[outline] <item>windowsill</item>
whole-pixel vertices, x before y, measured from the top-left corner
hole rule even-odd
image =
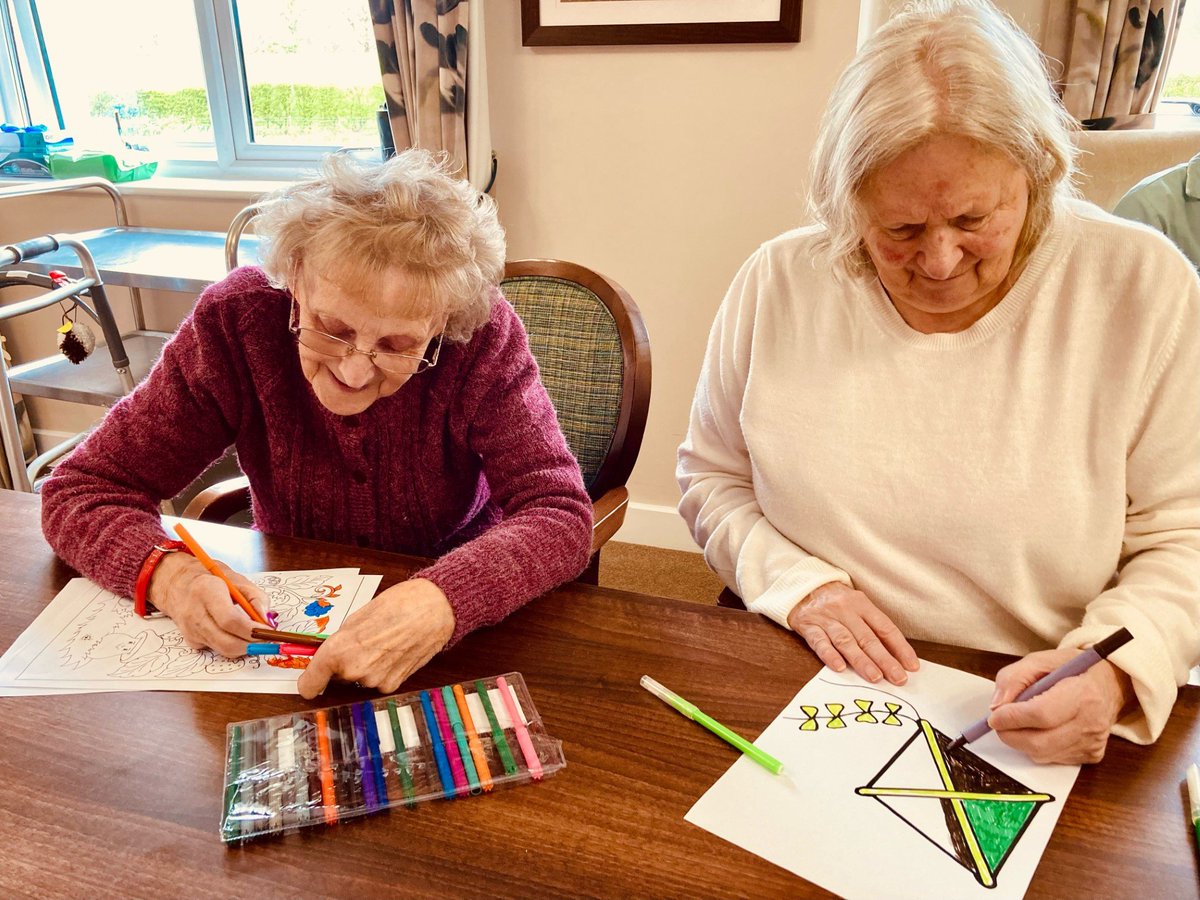
[[[155,175],[150,179],[119,183],[113,185],[123,197],[217,198],[250,201],[255,200],[270,192],[294,183],[296,178],[267,179],[177,177]],[[5,177],[0,177],[0,189],[7,186],[52,184],[54,179]]]
[[[262,179],[191,177],[177,177],[156,175],[149,179],[117,184],[117,188],[123,196],[215,197],[254,200],[265,194],[294,183],[295,178]]]

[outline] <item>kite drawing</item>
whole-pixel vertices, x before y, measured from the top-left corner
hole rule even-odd
[[[799,722],[799,732],[848,729],[850,723],[900,728],[912,731],[893,756],[864,784],[855,788],[856,795],[874,799],[950,858],[971,872],[981,886],[994,889],[1001,869],[1042,805],[1055,800],[1051,794],[1031,789],[972,752],[967,745],[948,751],[952,738],[936,728],[909,703],[856,697],[850,709],[844,703],[802,704],[799,708],[801,715],[784,717]]]
[[[950,740],[988,708],[993,681],[924,659],[904,685],[879,684],[825,667],[803,684],[753,742],[784,764],[787,779],[776,776],[744,757],[737,758],[686,814],[686,820],[848,900],[934,900],[938,899],[1021,900],[1025,895],[1080,769],[1076,766],[1038,764],[992,734],[951,751]]]

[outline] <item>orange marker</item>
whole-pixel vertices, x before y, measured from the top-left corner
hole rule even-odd
[[[487,759],[472,719],[463,688],[458,684],[454,684],[453,689],[454,696],[467,734],[468,743],[483,791],[490,791],[493,786]]]
[[[238,603],[251,619],[263,625],[270,627],[270,625],[234,584],[227,577],[216,563],[204,550],[182,524],[176,524],[175,529],[178,535],[195,557],[210,573],[219,578],[226,584],[233,600]]]
[[[331,765],[331,750],[328,729],[328,720],[326,710],[322,709],[315,712],[319,755],[321,791],[324,814],[326,824],[335,824],[338,819],[336,798]]]

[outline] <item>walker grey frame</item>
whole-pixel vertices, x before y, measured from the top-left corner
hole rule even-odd
[[[102,328],[119,382],[126,394],[133,389],[134,383],[124,345],[93,258],[84,244],[69,235],[58,234],[0,247],[0,268],[19,263],[28,258],[64,247],[75,253],[85,274],[83,278],[71,281],[36,297],[0,306],[0,321],[4,321],[48,307],[69,298]],[[72,437],[39,455],[27,467],[24,457],[14,398],[9,381],[9,367],[0,353],[0,437],[15,490],[32,493],[40,470],[82,441],[87,432]],[[0,272],[0,278],[12,281],[39,277],[18,271]],[[91,303],[82,299],[86,294]]]

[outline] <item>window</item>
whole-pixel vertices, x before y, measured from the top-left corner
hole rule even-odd
[[[1183,11],[1176,43],[1157,108],[1156,127],[1172,129],[1200,128],[1200,9],[1193,9],[1189,7]]]
[[[378,148],[380,142],[376,112],[384,100],[367,0],[145,0],[116,4],[63,0],[0,0],[12,31],[0,54],[19,77],[1,96],[6,119],[64,127],[85,147],[137,146],[149,148],[162,163],[165,174],[260,174],[310,166],[325,153],[344,147]]]

